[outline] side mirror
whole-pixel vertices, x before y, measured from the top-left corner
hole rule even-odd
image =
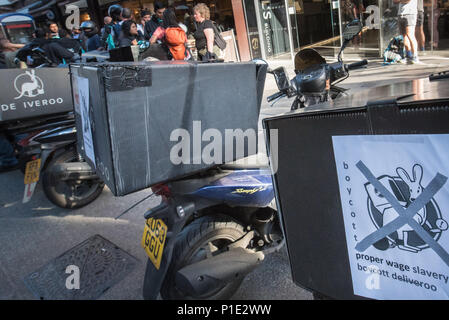
[[[344,40],[349,42],[350,41],[357,35],[361,32],[363,27],[361,22],[357,19],[349,23],[345,28],[343,32],[343,36]]]
[[[271,71],[268,73],[272,73],[274,75],[279,91],[283,92],[290,88],[290,84],[288,78],[287,73],[284,67],[279,67]]]

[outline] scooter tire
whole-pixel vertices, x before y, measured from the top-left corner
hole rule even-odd
[[[87,185],[88,191],[84,194],[80,196],[74,196],[65,192],[58,190],[57,186],[62,183],[50,173],[51,167],[56,164],[77,161],[78,157],[75,148],[71,148],[55,156],[50,162],[44,171],[42,180],[43,184],[43,189],[48,199],[54,204],[62,208],[71,209],[75,209],[80,208],[89,204],[99,197],[104,187],[104,182],[100,181],[87,181],[82,183],[92,183],[92,185]]]
[[[231,298],[241,285],[243,278],[238,279],[202,296],[195,296],[184,293],[177,288],[175,282],[175,277],[178,270],[189,264],[201,248],[206,244],[213,241],[226,245],[236,241],[245,235],[244,227],[236,221],[225,215],[218,214],[211,216],[205,216],[196,220],[184,228],[182,232],[178,235],[174,247],[172,259],[160,291],[161,297],[166,300],[225,300]]]

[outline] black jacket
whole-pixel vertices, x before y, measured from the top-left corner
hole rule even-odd
[[[139,41],[138,40],[138,37],[134,36],[127,36],[122,32],[119,38],[119,47],[127,47],[132,45],[132,41],[135,40]]]
[[[159,20],[156,15],[153,15],[151,19],[152,20],[147,21],[144,28],[145,34],[144,33],[145,39],[149,40],[157,28],[162,25],[162,20]]]

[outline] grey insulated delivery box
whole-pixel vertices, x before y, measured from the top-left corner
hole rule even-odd
[[[118,63],[71,65],[71,73],[78,137],[78,149],[116,196],[122,196],[162,182],[186,175],[257,152],[257,143],[248,143],[250,136],[257,136],[258,120],[267,67],[253,62],[240,63],[152,62],[122,62]],[[244,150],[236,150],[246,134]]]

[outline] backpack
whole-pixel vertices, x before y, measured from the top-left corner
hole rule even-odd
[[[215,44],[222,50],[224,50],[226,47],[226,42],[221,35],[220,32],[217,27],[215,23],[216,22],[212,22],[213,26],[214,34],[215,35],[214,40]]]
[[[175,60],[184,60],[189,57],[188,49],[186,45],[187,39],[185,32],[182,28],[178,27],[170,27],[165,30],[165,41],[169,48],[171,54]]]
[[[404,58],[405,56],[405,49],[404,44],[403,37],[404,36],[400,35],[393,38],[392,38],[384,52],[383,57],[384,55],[384,62],[385,64],[389,64],[394,63]]]

